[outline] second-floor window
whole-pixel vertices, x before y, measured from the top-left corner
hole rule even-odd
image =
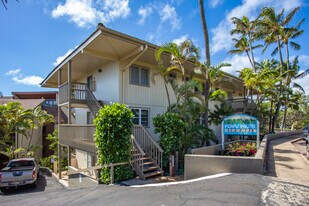
[[[134,65],[130,67],[130,84],[138,85],[143,86],[149,86],[149,73],[150,73],[148,68],[143,67],[135,65]]]

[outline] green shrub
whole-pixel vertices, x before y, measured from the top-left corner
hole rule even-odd
[[[98,150],[98,164],[101,165],[112,163],[126,162],[130,161],[131,155],[131,145],[130,136],[132,132],[132,128],[133,124],[131,119],[133,118],[133,114],[130,109],[125,106],[127,105],[121,104],[116,103],[110,106],[105,105],[99,112],[97,116],[94,121],[96,127],[95,138],[94,137],[95,144]],[[119,181],[132,178],[133,174],[132,170],[130,165],[122,165],[120,166],[116,166],[114,175],[115,181]],[[101,181],[106,184],[110,183],[110,168],[103,168],[101,171]]]
[[[159,142],[161,146],[164,151],[163,158],[163,167],[167,169],[169,162],[169,155],[174,154],[175,154],[175,151],[179,150],[182,146],[180,145],[185,134],[185,130],[186,124],[181,118],[178,114],[174,113],[167,112],[162,115],[158,115],[152,119],[155,127],[155,132],[160,134],[160,140]]]

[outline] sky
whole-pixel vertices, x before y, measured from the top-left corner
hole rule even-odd
[[[11,95],[11,91],[47,91],[39,86],[41,82],[61,60],[86,39],[96,28],[97,24],[101,22],[107,27],[150,42],[159,45],[168,42],[180,42],[189,38],[200,50],[202,60],[205,59],[204,41],[198,5],[198,0],[64,0],[60,1],[52,0],[9,0],[7,10],[0,4],[0,91],[5,95]],[[294,40],[301,45],[300,51],[291,51],[291,58],[298,56],[300,69],[309,69],[309,0],[204,0],[206,17],[210,38],[211,63],[215,65],[220,62],[231,62],[232,67],[223,68],[225,72],[238,76],[237,71],[249,66],[249,59],[244,55],[232,55],[227,52],[233,48],[233,43],[230,31],[233,27],[230,18],[247,16],[251,19],[255,18],[264,6],[274,7],[278,13],[284,8],[287,13],[298,6],[302,7],[292,20],[291,25],[295,24],[303,18],[306,20],[300,28],[305,30],[301,37]],[[270,52],[274,49],[273,45],[269,50],[262,54],[261,49],[254,52],[256,62],[270,57]],[[296,81],[302,85],[309,96],[309,76]]]

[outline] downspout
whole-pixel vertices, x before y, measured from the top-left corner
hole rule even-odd
[[[131,60],[129,64],[126,65],[124,69],[122,69],[122,103],[125,103],[124,98],[124,74],[127,69],[142,55],[147,51],[148,47],[148,45],[143,45],[145,46],[141,46],[142,51],[132,60]]]

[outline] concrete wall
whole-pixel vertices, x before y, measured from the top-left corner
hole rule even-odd
[[[244,157],[224,156],[220,156],[216,155],[220,149],[219,145],[195,149],[193,152],[196,154],[189,154],[185,155],[185,166],[184,177],[186,180],[215,174],[228,172],[229,173],[252,173],[263,174],[265,169],[266,161],[266,155],[268,142],[272,140],[288,136],[302,133],[302,130],[294,130],[296,131],[278,133],[265,136],[255,156],[253,157]]]

